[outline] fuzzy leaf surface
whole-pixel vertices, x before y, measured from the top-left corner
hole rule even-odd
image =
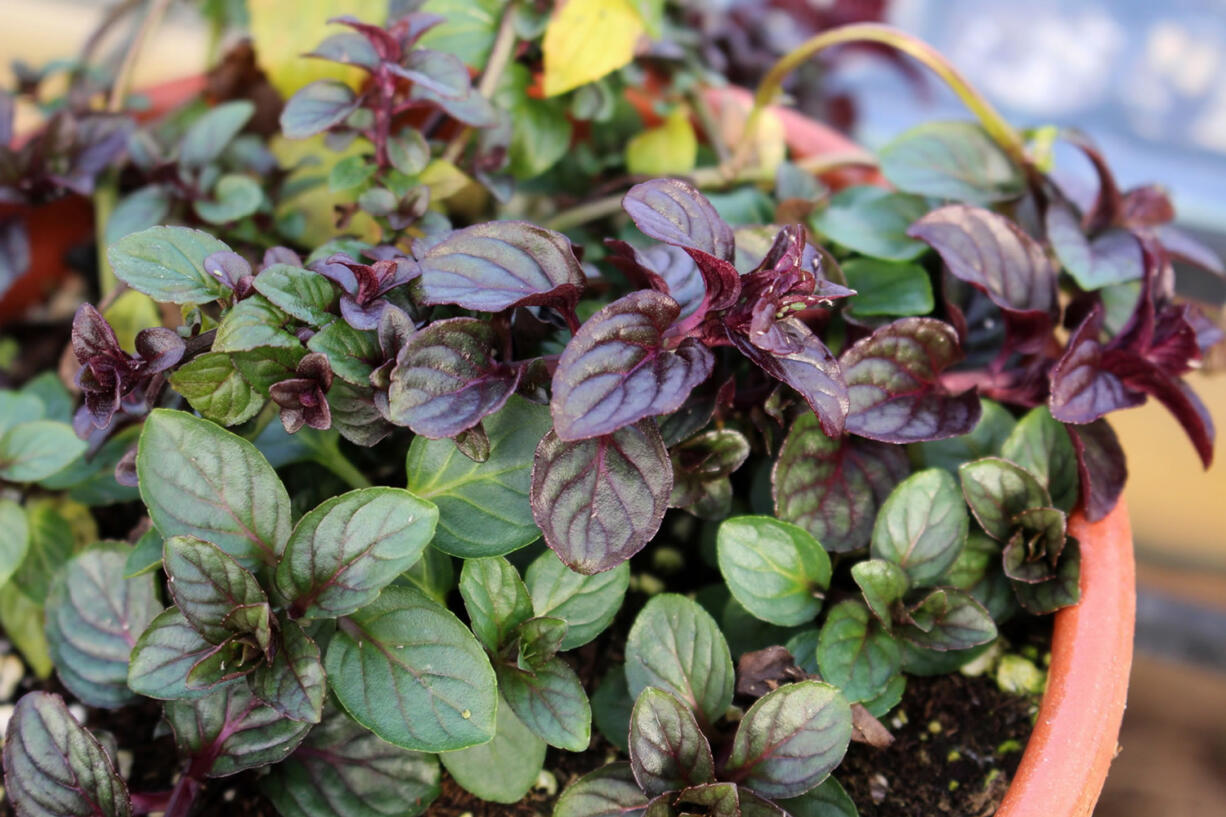
[[[1045,405],[1033,409],[1024,416],[1003,443],[1000,453],[1002,458],[1022,466],[1033,473],[1047,489],[1057,507],[1066,511],[1071,510],[1078,500],[1079,486],[1077,457],[1068,428],[1053,418]]]
[[[128,579],[124,576],[128,547],[121,543],[100,543],[77,555],[64,566],[53,581],[46,602],[46,632],[49,648],[64,686],[83,703],[94,707],[117,708],[134,700],[127,682],[130,656],[137,637],[162,609],[158,600],[153,575]]]
[[[980,125],[968,122],[952,121],[926,123],[905,132],[881,149],[879,156],[882,174],[898,189],[909,193],[976,204],[987,204],[1016,198],[1024,192],[1025,180],[1021,171]]]
[[[422,813],[437,796],[440,789],[438,762],[429,755],[402,749],[384,741],[351,719],[338,707],[330,706],[320,724],[310,731],[298,750],[273,768],[261,782],[261,788],[284,817],[413,817]]]
[[[534,458],[531,495],[533,515],[548,544],[570,568],[589,575],[611,569],[639,551],[656,532],[664,515],[672,487],[671,463],[655,423],[645,420],[606,436],[575,442],[562,442],[552,430],[541,441]]]
[[[813,226],[828,238],[863,255],[887,261],[910,261],[925,252],[924,244],[906,235],[907,228],[929,210],[923,199],[909,194],[892,192],[875,186],[854,186],[840,191],[831,197],[826,207],[816,213],[813,218]]]
[[[30,692],[17,702],[9,722],[3,752],[6,798],[22,817],[127,817],[132,813],[128,790],[107,753],[93,736],[77,722],[60,696],[42,692]]]
[[[715,359],[708,349],[695,339],[685,339],[675,350],[664,347],[664,334],[680,314],[679,304],[667,295],[650,290],[639,290],[611,303],[586,321],[568,344],[554,373],[551,407],[556,435],[567,442],[607,434],[644,418],[669,413],[681,407],[693,388],[709,377]]]
[[[17,424],[0,436],[0,479],[16,483],[34,482],[50,477],[63,469],[85,452],[86,442],[77,438],[70,425],[50,420],[36,420]]]
[[[584,751],[590,742],[591,724],[591,709],[586,693],[575,672],[561,658],[553,657],[539,662],[529,670],[513,664],[500,664],[497,668],[498,686],[506,702],[528,729],[550,745],[574,752]]]
[[[251,677],[251,689],[260,700],[271,706],[287,719],[308,723],[320,723],[327,687],[320,649],[300,625],[290,619],[281,619],[279,627],[279,643],[271,663],[258,665]]]
[[[479,642],[453,614],[414,588],[393,586],[385,589],[373,603],[344,620],[328,646],[325,662],[329,683],[338,700],[356,720],[386,740],[404,748],[434,752],[458,749],[486,742],[494,735],[497,689],[493,670]]]
[[[244,377],[234,364],[230,355],[223,352],[210,352],[196,357],[171,373],[168,379],[175,390],[184,397],[193,408],[206,418],[224,426],[232,426],[247,421],[256,415],[265,404],[265,399]]]
[[[915,623],[900,627],[898,632],[912,643],[924,649],[944,652],[964,650],[990,642],[998,636],[996,626],[987,610],[968,593],[950,588],[940,588],[933,591],[910,610],[910,614]]]
[[[941,371],[964,357],[953,326],[931,318],[904,318],[879,329],[855,344],[843,354],[841,362],[850,400],[846,426],[851,433],[888,443],[909,443],[957,436],[971,431],[979,420],[981,407],[978,397],[972,390],[956,395],[948,393],[939,382]]]
[[[271,560],[288,537],[291,517],[288,493],[270,464],[254,445],[208,421],[177,411],[155,408],[143,426],[136,463],[142,497],[158,530],[165,536],[191,535],[213,543],[246,565]]]
[[[816,681],[805,681],[782,686],[759,699],[745,714],[738,727],[727,763],[726,774],[764,797],[775,798],[795,797],[813,788],[842,760],[850,740],[852,728],[850,706],[834,686]]]
[[[604,766],[584,776],[566,789],[555,804],[553,817],[643,817],[648,801],[634,777],[629,762],[615,762]]]
[[[462,454],[450,440],[432,440],[416,436],[410,446],[406,461],[409,491],[437,505],[439,517],[433,546],[446,553],[469,558],[502,555],[529,544],[541,536],[528,501],[534,452],[550,428],[550,417],[547,408],[513,395],[501,410],[485,419],[483,425],[490,444],[490,454],[484,462],[475,462]]]
[[[740,516],[725,520],[719,527],[716,540],[719,568],[734,598],[758,619],[782,626],[794,626],[809,622],[820,612],[825,592],[830,583],[831,565],[827,553],[813,536],[798,526],[766,516]]]
[[[689,183],[676,179],[656,179],[633,186],[623,198],[623,207],[640,231],[649,237],[667,244],[697,250],[722,260],[731,260],[735,252],[735,239],[731,227],[723,220],[710,202]]]
[[[697,602],[676,594],[662,594],[654,597],[642,608],[630,630],[626,645],[626,679],[632,696],[636,698],[647,686],[656,687],[677,697],[710,724],[721,718],[733,698],[734,672],[730,651],[718,624]]]
[[[327,310],[336,299],[335,289],[328,279],[316,272],[282,263],[276,263],[262,269],[253,281],[255,289],[275,306],[293,317],[315,326],[322,326],[333,319]]]
[[[188,673],[218,648],[204,639],[191,625],[179,609],[172,606],[161,612],[142,632],[133,647],[128,668],[128,686],[138,694],[161,700],[193,699],[204,696],[208,691],[198,688],[192,688],[187,685]]]

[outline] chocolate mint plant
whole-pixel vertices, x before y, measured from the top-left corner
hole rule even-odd
[[[325,134],[338,233],[313,237],[291,173],[249,127],[253,103],[230,100],[185,117],[170,149],[144,129],[128,142],[129,184],[107,230],[106,261],[118,282],[160,306],[160,324],[134,332],[104,304],[80,306],[71,330],[76,395],[48,374],[0,395],[0,621],[27,657],[43,646],[58,680],[18,702],[3,746],[7,794],[22,817],[199,813],[213,780],[240,774],[286,817],[427,813],[447,775],[482,800],[515,803],[538,781],[549,747],[582,756],[585,771],[556,801],[556,817],[855,814],[836,776],[851,740],[888,745],[887,721],[913,676],[945,674],[1009,648],[1009,634],[1079,600],[1080,551],[1068,518],[1103,519],[1121,496],[1125,457],[1105,415],[1156,398],[1174,413],[1207,466],[1212,457],[1213,423],[1182,378],[1222,336],[1215,323],[1174,292],[1174,260],[1221,266],[1171,224],[1174,208],[1157,187],[1120,192],[1103,159],[1083,138],[1068,136],[1095,164],[1100,193],[1084,212],[1048,173],[1042,133],[1019,134],[966,91],[980,122],[930,123],[903,134],[880,151],[883,185],[827,190],[797,165],[748,165],[782,71],[816,49],[807,45],[767,75],[738,144],[719,144],[720,165],[647,179],[626,175],[621,148],[595,163],[590,187],[613,196],[569,207],[576,159],[538,155],[504,127],[543,128],[558,102],[523,95],[532,71],[544,70],[544,93],[567,93],[575,124],[598,121],[612,80],[588,77],[556,91],[557,26],[579,24],[563,10],[546,22],[527,4],[513,4],[475,50],[441,17],[415,9],[383,26],[349,18],[308,56],[360,68],[360,81],[315,80],[287,99],[279,121],[291,140]],[[63,695],[96,710],[159,709],[180,758],[159,789],[120,774],[110,736],[73,717]],[[685,67],[671,66],[665,94],[693,105]],[[479,204],[439,196],[440,167]],[[594,152],[602,142],[566,120],[566,140]],[[374,218],[375,234],[345,233],[358,210]],[[900,38],[840,28],[826,38]]]

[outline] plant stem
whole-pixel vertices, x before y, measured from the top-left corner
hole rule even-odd
[[[93,194],[96,251],[100,294],[105,298],[116,290],[119,282],[107,258],[107,243],[105,239],[106,228],[118,199],[118,173],[112,167],[103,176]]]
[[[371,483],[360,470],[341,453],[334,443],[334,444],[322,450],[313,457],[314,461],[328,470],[341,479],[352,488],[357,489],[371,487]]]
[[[476,89],[485,99],[490,99],[496,90],[499,82],[514,53],[516,38],[514,26],[514,4],[508,4],[506,11],[503,13],[498,31],[485,67]],[[461,156],[474,129],[470,127],[464,127],[448,144],[441,157],[444,161],[455,163]]]
[[[746,158],[761,111],[774,101],[785,78],[799,65],[826,48],[838,45],[860,42],[874,42],[887,45],[919,61],[939,76],[957,95],[997,143],[1014,161],[1023,166],[1027,164],[1025,145],[1021,136],[959,72],[938,52],[928,44],[893,27],[870,23],[843,26],[820,33],[796,48],[779,60],[761,81],[755,94],[754,105],[733,161],[735,165]]]
[[[151,0],[151,4],[146,16],[136,34],[116,74],[108,101],[107,110],[111,112],[121,111],[129,91],[136,65],[145,40],[160,24],[173,0]]]

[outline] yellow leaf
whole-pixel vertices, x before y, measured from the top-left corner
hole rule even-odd
[[[599,79],[607,74],[628,64],[633,58],[636,44],[645,31],[643,20],[629,0],[569,0],[550,20],[544,36],[544,92],[546,96],[554,96]]]
[[[118,297],[103,313],[104,318],[110,323],[115,332],[121,347],[128,352],[135,351],[135,337],[140,330],[160,325],[160,315],[156,304],[149,296],[134,290],[128,290]]]
[[[388,0],[247,0],[251,33],[259,64],[278,91],[286,98],[310,82],[322,79],[337,79],[356,89],[366,75],[360,69],[302,55],[311,51],[328,36],[348,29],[326,23],[329,18],[349,14],[364,22],[383,24],[388,12]]]
[[[336,228],[334,205],[351,203],[357,199],[353,191],[338,194],[330,191],[326,182],[333,165],[350,156],[368,153],[372,150],[370,143],[363,139],[356,139],[341,151],[332,151],[325,146],[323,134],[303,140],[290,140],[278,135],[270,140],[269,148],[282,168],[294,168],[289,179],[298,180],[315,177],[325,180],[323,184],[301,193],[278,205],[278,217],[294,211],[301,211],[306,219],[305,238],[311,245],[320,244],[343,233],[353,235],[374,244],[381,238],[381,231],[374,219],[364,212],[357,212],[343,231]]]
[[[766,176],[772,176],[787,156],[786,133],[782,122],[777,115],[768,109],[763,109],[759,113],[753,132],[749,136],[750,140],[743,170],[757,168]],[[744,133],[752,104],[750,100],[728,99],[718,110],[718,126],[726,145],[739,147]]]
[[[661,176],[683,174],[694,169],[697,158],[697,139],[685,108],[677,108],[667,118],[663,124],[639,134],[630,140],[626,147],[626,161],[628,170],[631,174]]]

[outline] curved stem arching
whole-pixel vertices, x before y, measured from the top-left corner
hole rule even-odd
[[[864,23],[844,26],[819,33],[779,59],[758,85],[753,106],[740,146],[747,151],[761,111],[774,101],[786,77],[801,64],[823,50],[833,46],[861,42],[874,42],[889,46],[921,62],[946,83],[977,118],[985,130],[1014,161],[1023,166],[1027,163],[1025,144],[1021,136],[961,74],[932,46],[898,29],[880,24]]]

